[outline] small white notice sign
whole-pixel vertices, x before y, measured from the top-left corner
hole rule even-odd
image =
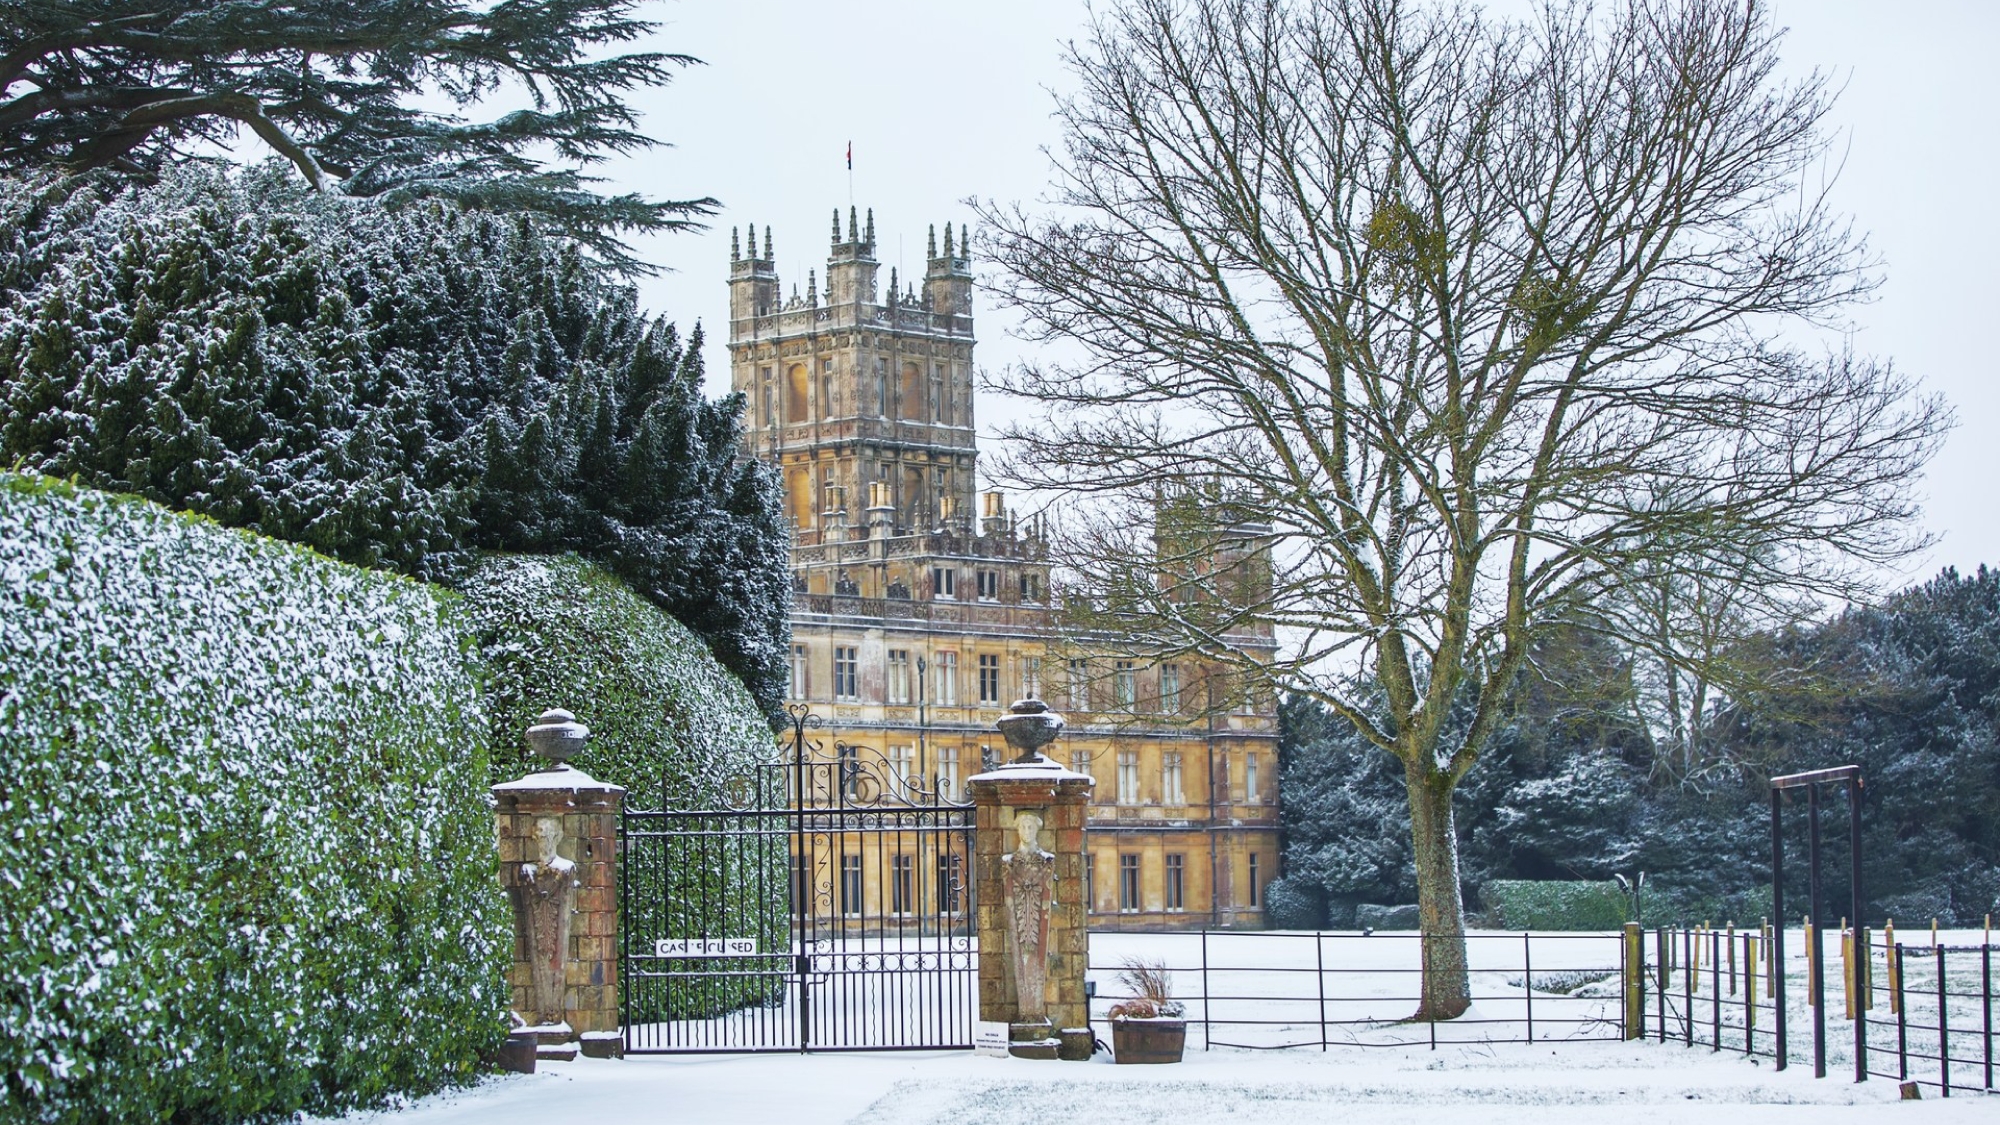
[[[655,956],[685,958],[712,957],[753,956],[758,953],[758,943],[754,937],[660,939],[655,942]]]
[[[1009,1057],[1009,1024],[1003,1021],[975,1021],[973,1032],[974,1051],[976,1055],[999,1057]]]

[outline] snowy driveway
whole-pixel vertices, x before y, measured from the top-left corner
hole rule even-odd
[[[472,1090],[423,1100],[403,1110],[347,1118],[356,1125],[589,1125],[663,1123],[703,1125],[1014,1125],[1077,1122],[1106,1125],[1224,1122],[1297,1125],[1363,1120],[1369,1125],[1653,1125],[1981,1123],[2000,1121],[2000,1098],[1979,1096],[1898,1104],[1894,1083],[1812,1079],[1809,1067],[1775,1075],[1769,1066],[1674,1045],[1585,1043],[1369,1051],[1194,1052],[1179,1066],[1128,1067],[983,1058],[964,1053],[667,1057],[547,1065],[536,1075],[493,1079]]]

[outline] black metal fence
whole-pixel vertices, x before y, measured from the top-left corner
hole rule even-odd
[[[1762,927],[1744,931],[1727,928],[1659,929],[1646,934],[1643,1007],[1648,1037],[1771,1059],[1779,1067],[1810,1062],[1821,1076],[1835,1071],[1918,1084],[1949,1098],[1954,1092],[1994,1092],[1994,945],[1984,933],[1977,942],[1926,941],[1916,945],[1864,930],[1822,934],[1817,955],[1827,960],[1814,972],[1815,942],[1811,931],[1797,933],[1781,954],[1775,936]]]
[[[1472,1007],[1451,1021],[1412,1021],[1422,991],[1422,937],[1414,932],[1198,931],[1168,934],[1092,931],[1089,973],[1093,1020],[1107,1020],[1109,1007],[1131,996],[1117,980],[1129,957],[1162,964],[1173,977],[1175,998],[1185,1006],[1190,1048],[1262,1049],[1435,1046],[1457,1044],[1625,1039],[1622,979],[1626,964],[1619,934],[1475,931],[1466,936]]]

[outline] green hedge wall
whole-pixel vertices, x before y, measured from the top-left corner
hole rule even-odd
[[[774,757],[772,730],[741,681],[720,664],[700,637],[605,570],[573,556],[491,555],[479,562],[462,586],[464,606],[489,676],[487,687],[491,781],[513,780],[532,768],[523,732],[545,710],[557,706],[576,712],[594,735],[574,764],[599,780],[627,787],[631,808],[662,808],[664,801],[714,800],[723,783]]]
[[[754,781],[777,779],[760,767],[775,760],[777,748],[767,722],[741,682],[718,662],[700,637],[600,568],[573,557],[496,555],[481,561],[464,584],[465,606],[489,673],[488,688],[492,779],[509,781],[532,768],[522,732],[551,706],[572,710],[593,734],[574,764],[599,780],[625,786],[628,809],[716,809],[755,802]],[[756,936],[765,950],[789,948],[786,839],[750,817],[719,817],[696,826],[683,822],[684,838],[629,841],[622,862],[634,889],[621,922],[634,948],[647,948],[655,938]],[[684,983],[672,989],[638,989],[629,998],[635,1018],[699,1018],[778,998],[779,978],[748,976]],[[684,972],[726,972],[730,961],[698,960],[673,964]]]
[[[1631,897],[1615,882],[1569,881],[1489,880],[1478,888],[1488,923],[1506,929],[1551,930],[1612,930],[1633,919]],[[1734,921],[1753,925],[1770,914],[1769,887],[1757,887],[1727,896],[1698,894],[1674,884],[1647,882],[1640,905],[1645,926],[1683,926]]]
[[[1490,880],[1479,887],[1483,906],[1501,928],[1522,930],[1577,931],[1618,929],[1630,920],[1630,898],[1616,882],[1571,881]]]
[[[427,1090],[467,1076],[504,1021],[508,910],[497,888],[477,661],[438,591],[149,505],[0,473],[0,1014],[0,1119],[43,1121],[210,1121],[366,1104],[392,1092]]]

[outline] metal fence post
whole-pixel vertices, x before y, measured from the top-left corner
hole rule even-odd
[[[1950,1063],[1948,1033],[1946,968],[1946,951],[1944,945],[1935,945],[1935,955],[1937,970],[1937,997],[1938,1003],[1940,1080],[1942,1096],[1948,1098],[1950,1094],[1949,1067]]]
[[[1984,1085],[1989,1090],[1993,1089],[1993,1001],[1991,945],[1990,941],[1982,946],[1982,989],[1984,1032]]]
[[[1209,1050],[1209,1043],[1212,1036],[1211,1025],[1211,1010],[1212,1002],[1209,994],[1208,961],[1207,951],[1209,931],[1205,927],[1200,933],[1203,1027],[1203,1051]]]
[[[1872,930],[1860,925],[1857,918],[1852,943],[1855,951],[1854,969],[1856,998],[1855,1003],[1855,1082],[1864,1082],[1868,1079],[1866,1031],[1870,1012],[1873,1006],[1872,953]]]
[[[1709,934],[1710,939],[1712,1010],[1712,1050],[1719,1052],[1722,1046],[1720,1032],[1721,1027],[1720,1012],[1722,998],[1721,981],[1721,935],[1712,929]]]
[[[1771,961],[1769,976],[1774,998],[1774,1070],[1784,1070],[1788,1067],[1784,919],[1784,876],[1782,826],[1782,791],[1773,786],[1770,796],[1770,816],[1772,839],[1772,920],[1769,936]]]
[[[1903,946],[1898,944],[1893,947],[1896,959],[1896,968],[1892,980],[1892,993],[1897,1019],[1899,1067],[1899,1080],[1908,1080],[1907,1009],[1904,994]]]
[[[1685,1045],[1693,1046],[1693,1010],[1696,954],[1695,931],[1690,927],[1682,932],[1684,961],[1683,969],[1684,999],[1682,1018]]]
[[[1668,1001],[1670,982],[1670,963],[1671,941],[1667,928],[1663,925],[1656,930],[1656,942],[1659,1008],[1658,1039],[1663,1044],[1667,1038]]]
[[[1321,1045],[1323,1053],[1328,1048],[1326,1015],[1324,952],[1323,945],[1325,937],[1324,933],[1315,931],[1315,937],[1318,995],[1318,1005]]]
[[[1526,1011],[1526,1038],[1531,1044],[1534,1040],[1532,970],[1531,960],[1530,935],[1525,930],[1523,934],[1524,952],[1524,988]]]

